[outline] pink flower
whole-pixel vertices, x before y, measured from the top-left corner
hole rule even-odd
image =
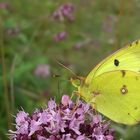
[[[31,120],[30,129],[30,134],[29,132],[28,136],[32,136],[35,132],[43,129],[39,122],[35,121],[36,120]]]
[[[34,72],[35,75],[42,78],[48,78],[50,75],[50,66],[47,64],[39,64],[36,68]]]
[[[114,31],[115,27],[115,25],[118,19],[116,19],[118,18],[113,15],[108,15],[110,16],[107,16],[103,22],[103,23],[102,27],[105,32],[112,33]]]
[[[25,123],[20,126],[18,126],[16,125],[17,130],[17,134],[22,134],[25,135],[23,134],[28,135],[29,131],[28,129],[29,127],[29,122],[27,120]]]
[[[4,9],[8,9],[10,6],[10,4],[5,2],[1,2],[0,4],[0,8]]]
[[[74,7],[73,4],[69,3],[65,3],[67,4],[64,4],[59,7],[58,8],[53,14],[53,18],[57,20],[58,18],[58,20],[62,20],[66,19],[70,21],[73,21],[74,19],[74,14],[73,16],[74,11]]]
[[[48,139],[42,136],[38,135],[37,138],[39,140],[48,140]]]
[[[29,114],[24,112],[25,111],[20,111],[17,113],[16,120],[16,124],[19,126],[23,124],[27,121]]]
[[[69,104],[70,98],[68,95],[63,95],[61,101],[61,103],[65,106]]]
[[[54,100],[50,100],[49,102],[48,100],[48,108],[51,110],[56,109],[57,104],[56,104]]]
[[[10,36],[15,36],[20,33],[20,28],[18,27],[10,27],[5,29],[5,33]]]
[[[57,42],[64,40],[67,36],[67,32],[63,31],[64,32],[60,32],[54,35],[53,39],[56,43]]]
[[[99,115],[95,115],[93,109],[92,111],[89,105],[82,102],[83,101],[78,101],[78,103],[74,103],[70,98],[68,95],[63,95],[62,99],[60,104],[56,104],[55,100],[50,100],[47,107],[43,109],[38,109],[33,112],[30,116],[26,113],[24,111],[20,111],[17,115],[16,122],[16,131],[12,131],[12,130],[9,131],[10,139],[13,140],[30,140],[34,139],[39,140],[92,140],[90,139],[99,140],[113,140],[114,138],[114,132],[113,130],[109,128],[109,123],[102,120],[101,116]]]

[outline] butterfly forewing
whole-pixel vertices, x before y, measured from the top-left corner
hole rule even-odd
[[[105,59],[94,68],[89,74],[86,79],[86,82],[89,83],[96,77],[106,72],[109,72],[119,70],[127,70],[132,71],[138,73],[140,73],[140,41],[136,41],[131,44],[119,50]]]

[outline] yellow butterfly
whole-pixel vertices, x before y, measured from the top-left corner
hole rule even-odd
[[[140,40],[138,40],[114,53],[105,59],[94,68],[88,75],[84,80],[81,80],[81,85],[77,86],[78,92],[83,99],[87,102],[91,104],[95,109],[106,116],[112,120],[116,122],[125,124],[130,125],[138,123],[140,120]]]

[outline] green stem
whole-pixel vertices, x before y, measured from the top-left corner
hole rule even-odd
[[[10,89],[11,95],[10,93],[11,97],[11,102],[12,114],[16,113],[15,112],[15,101],[14,88],[14,75],[15,69],[15,65],[16,61],[15,63],[17,56],[16,58],[16,54],[13,60],[13,62],[11,68],[10,81]]]
[[[6,69],[5,54],[3,43],[3,25],[1,19],[0,20],[0,41],[1,55],[2,70],[3,87],[4,89],[4,101],[5,99],[4,103],[5,101],[5,106],[7,117],[8,128],[10,129],[12,125],[11,126],[11,122],[12,118],[11,120],[12,115],[11,117],[10,106],[9,99],[8,90],[7,75]]]

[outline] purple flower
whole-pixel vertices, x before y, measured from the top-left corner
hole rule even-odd
[[[73,21],[74,19],[74,14],[73,16],[74,8],[73,4],[69,3],[65,3],[67,4],[64,4],[59,7],[58,8],[53,14],[53,18],[57,20],[64,21],[62,20],[66,19],[70,21]]]
[[[61,101],[61,103],[65,106],[69,104],[70,98],[68,95],[63,95]]]
[[[30,133],[28,135],[30,136],[35,133],[35,132],[43,129],[39,122],[34,120],[31,120],[30,125]]]
[[[29,114],[24,112],[25,111],[20,111],[17,113],[16,120],[16,124],[19,126],[23,124],[27,121]]]
[[[16,125],[17,133],[17,134],[21,135],[19,134],[27,135],[29,131],[28,130],[29,126],[29,122],[27,120],[24,124],[20,125],[21,126]]]
[[[37,138],[39,140],[48,140],[48,139],[42,136],[38,135]]]
[[[48,106],[43,109],[36,109],[29,117],[29,114],[22,111],[18,112],[16,118],[16,130],[14,131],[10,130],[9,132],[10,138],[12,140],[34,140],[32,139],[41,140],[92,140],[90,139],[97,140],[113,140],[114,138],[114,131],[109,127],[109,123],[103,120],[101,116],[99,115],[94,114],[94,110],[92,110],[90,106],[81,101],[78,101],[78,103],[74,103],[70,98],[68,95],[64,95],[61,100],[61,104],[55,104],[57,103],[53,100],[48,101]]]
[[[57,42],[64,40],[67,36],[67,32],[63,31],[64,32],[60,32],[54,35],[53,39],[56,43]]]
[[[54,100],[50,100],[49,102],[48,100],[48,108],[51,110],[56,109],[57,104],[56,104]]]
[[[48,78],[50,75],[50,66],[47,64],[41,64],[37,66],[34,72],[35,75],[42,78]]]
[[[0,5],[0,9],[9,9],[10,5],[9,3],[5,2],[1,2]]]
[[[115,16],[111,15],[110,15],[108,16],[107,16],[103,22],[103,23],[102,27],[105,32],[112,33],[114,31],[116,22],[117,22],[117,18]]]
[[[18,27],[8,27],[10,28],[6,28],[5,31],[6,35],[11,36],[11,37],[14,36],[18,35],[20,32],[20,28]]]

